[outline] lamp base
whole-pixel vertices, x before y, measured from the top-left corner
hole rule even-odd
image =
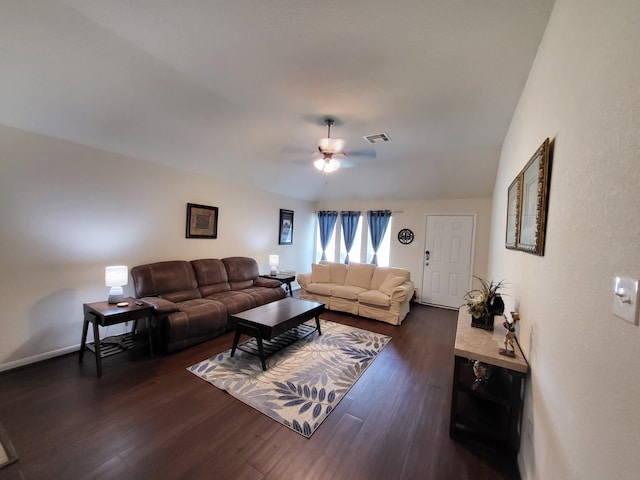
[[[122,302],[124,299],[124,295],[123,288],[121,287],[111,287],[110,291],[109,292],[108,303],[111,304],[116,304]]]
[[[276,276],[277,274],[277,267],[273,266],[272,266],[270,271],[270,275],[272,276]]]

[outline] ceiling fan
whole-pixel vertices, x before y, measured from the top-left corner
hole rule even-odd
[[[343,139],[335,138],[330,138],[331,126],[335,124],[335,119],[327,118],[325,122],[327,126],[327,137],[320,139],[318,148],[319,156],[313,163],[316,168],[324,173],[330,173],[340,168],[340,162],[337,157],[343,157],[347,154],[341,150],[344,148],[345,143]]]
[[[345,140],[331,137],[331,127],[336,123],[335,119],[329,117],[324,119],[327,129],[327,137],[319,139],[319,144],[317,148],[317,152],[313,153],[315,159],[313,165],[317,169],[325,174],[333,172],[340,168],[341,166],[345,167],[354,166],[352,162],[345,160],[342,161],[338,158],[350,157],[366,157],[375,158],[376,154],[375,150],[363,150],[344,152]]]

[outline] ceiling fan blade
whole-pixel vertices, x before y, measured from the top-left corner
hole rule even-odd
[[[358,157],[375,158],[376,156],[376,151],[374,150],[351,150],[345,152],[347,156],[354,157]]]
[[[353,168],[358,166],[353,162],[346,158],[342,158],[338,161],[340,161],[341,167],[342,168],[348,169]]]
[[[314,154],[314,150],[309,150],[308,148],[304,148],[296,146],[289,145],[285,145],[281,150],[282,155],[283,154],[306,155]]]

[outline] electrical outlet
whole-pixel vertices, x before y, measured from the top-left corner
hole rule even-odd
[[[615,277],[614,284],[613,306],[612,308],[613,314],[635,325],[638,325],[638,280],[624,277]]]

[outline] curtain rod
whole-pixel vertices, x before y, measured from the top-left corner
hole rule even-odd
[[[392,210],[392,214],[401,214],[405,212],[401,210]],[[318,213],[317,209],[314,213]],[[333,210],[334,211],[338,211],[339,213],[339,210]],[[352,211],[350,210],[344,210],[347,211]],[[328,210],[331,211],[333,211],[332,210]],[[383,210],[385,209],[380,209]],[[327,210],[322,210],[325,211]]]

